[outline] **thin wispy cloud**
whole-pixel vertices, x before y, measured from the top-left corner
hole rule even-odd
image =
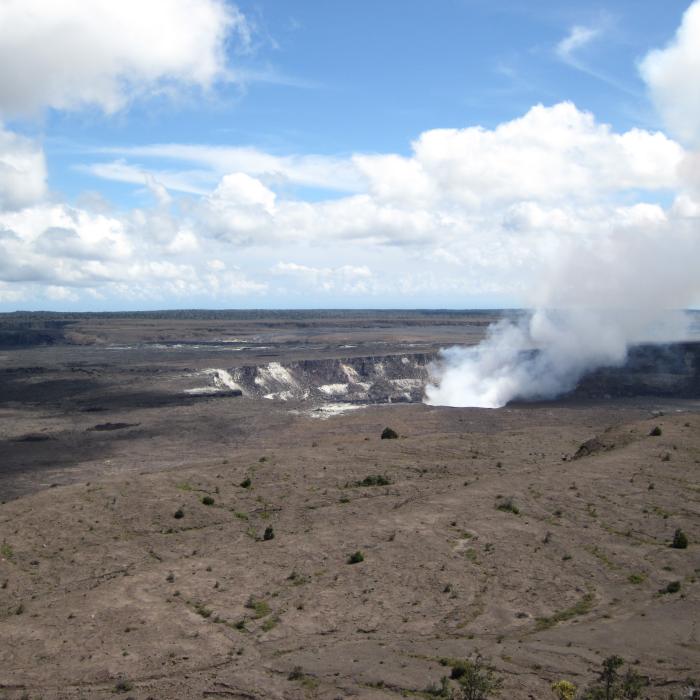
[[[117,160],[106,163],[89,164],[81,166],[83,170],[101,178],[127,182],[142,182],[146,173],[152,174],[167,187],[185,192],[201,193],[203,185],[214,186],[219,179],[228,173],[239,172],[260,178],[269,184],[289,184],[307,187],[317,187],[342,192],[359,192],[364,188],[366,181],[351,157],[339,157],[309,154],[299,155],[275,155],[253,147],[171,143],[124,147],[109,147],[94,149],[92,153],[117,156]],[[161,164],[163,160],[197,168],[185,167],[180,170],[163,170]],[[129,157],[154,161],[150,166],[134,165],[128,162]]]
[[[597,26],[574,25],[566,36],[558,42],[554,50],[556,57],[568,66],[627,94],[638,97],[640,93],[604,72],[592,66],[582,55],[586,53],[586,49],[599,42],[605,37],[609,23],[609,19],[605,19]]]
[[[589,45],[601,36],[602,32],[601,28],[597,27],[588,27],[579,25],[575,25],[571,29],[568,35],[557,44],[556,49],[556,53],[559,58],[565,62],[576,67],[580,64],[576,54],[579,50]]]

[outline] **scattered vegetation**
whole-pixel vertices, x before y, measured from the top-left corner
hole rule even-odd
[[[650,436],[660,436],[662,435],[662,431],[660,427],[659,426],[655,426],[649,433]]]
[[[114,688],[115,692],[127,692],[133,689],[133,683],[125,678],[120,678],[116,683]]]
[[[389,427],[385,427],[385,428],[381,434],[381,439],[398,439],[399,435],[396,431]]]
[[[463,661],[443,660],[443,664],[452,666],[449,680],[446,676],[442,678],[439,686],[430,688],[426,692],[430,695],[447,700],[487,700],[497,695],[502,686],[502,679],[496,675],[492,669],[486,664],[481,656],[478,654],[472,658]]]
[[[309,582],[309,578],[301,574],[300,575],[295,569],[287,578],[287,580],[292,582],[293,585],[298,586],[303,585]]]
[[[676,580],[676,581],[669,582],[665,588],[660,589],[659,593],[664,594],[671,594],[679,592],[681,588],[681,582]]]
[[[214,505],[215,501],[213,497],[207,495],[207,496],[202,497],[201,501],[203,505],[210,506]]]
[[[628,581],[633,584],[640,584],[644,582],[647,578],[646,574],[640,573],[633,573],[628,576]]]
[[[263,632],[267,632],[273,629],[279,622],[279,617],[273,616],[266,619],[262,624],[261,628]]]
[[[519,508],[514,501],[515,500],[511,497],[501,500],[497,500],[495,507],[499,510],[505,512],[509,512],[517,515],[521,512]]]
[[[561,680],[552,684],[551,689],[557,699],[558,700],[574,700],[576,693],[576,686],[568,680]]]
[[[271,609],[268,603],[262,599],[256,599],[251,596],[246,603],[245,607],[253,611],[254,616],[257,620],[270,614]]]
[[[362,487],[385,486],[392,484],[391,480],[387,477],[383,475],[369,475],[362,480],[355,482],[355,486]]]
[[[688,539],[686,535],[680,528],[675,530],[675,531],[671,546],[672,548],[681,549],[686,549],[688,546]]]
[[[574,605],[563,610],[559,611],[548,617],[540,617],[536,619],[536,630],[542,630],[547,629],[554,626],[559,623],[587,613],[591,610],[594,600],[593,594],[589,592],[580,600]]]
[[[11,545],[4,541],[0,546],[0,556],[8,560],[12,559],[14,555],[14,551]]]
[[[347,564],[353,564],[360,563],[364,561],[364,556],[360,550],[358,550],[352,554],[348,557]]]
[[[580,700],[633,700],[640,698],[642,690],[646,684],[645,680],[637,673],[629,667],[623,676],[618,671],[625,662],[621,657],[613,655],[606,658],[602,663],[602,667],[596,682],[585,689]]]
[[[205,619],[209,618],[212,614],[212,610],[208,608],[201,602],[194,603],[194,608],[195,612]]]

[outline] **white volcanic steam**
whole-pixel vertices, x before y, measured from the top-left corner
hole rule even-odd
[[[432,367],[433,383],[426,388],[426,402],[433,405],[499,407],[515,399],[542,399],[556,397],[574,388],[583,374],[598,367],[621,365],[626,360],[628,346],[636,343],[678,341],[687,338],[686,318],[682,312],[672,311],[698,302],[700,292],[700,231],[697,214],[677,207],[654,223],[611,232],[556,248],[545,264],[536,293],[536,311],[512,320],[503,320],[489,328],[486,339],[474,348],[457,347],[442,351],[441,360]]]

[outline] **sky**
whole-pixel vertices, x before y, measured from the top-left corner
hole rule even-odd
[[[543,299],[542,282],[572,259],[636,260],[635,247],[665,240],[686,261],[698,253],[700,193],[700,2],[643,0],[608,2],[484,0],[148,0],[0,0],[0,310],[125,310],[180,308],[481,308],[533,306]],[[688,284],[675,303],[696,307],[700,300]],[[630,276],[650,274],[650,267],[628,270]],[[672,256],[655,264],[676,264]]]

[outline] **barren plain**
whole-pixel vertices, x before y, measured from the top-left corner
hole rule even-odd
[[[551,683],[566,678],[582,688],[596,678],[603,657],[618,654],[647,681],[642,698],[683,698],[700,678],[700,395],[693,392],[700,368],[689,364],[690,391],[616,394],[604,386],[556,401],[511,405],[498,410],[431,407],[414,400],[430,359],[442,345],[476,343],[497,313],[345,312],[247,313],[210,315],[4,316],[0,370],[0,698],[361,698],[436,697],[440,680],[456,662],[480,652],[503,680],[504,698],[553,698]],[[670,547],[677,529],[687,534],[687,548]],[[387,425],[399,438],[380,439]]]

